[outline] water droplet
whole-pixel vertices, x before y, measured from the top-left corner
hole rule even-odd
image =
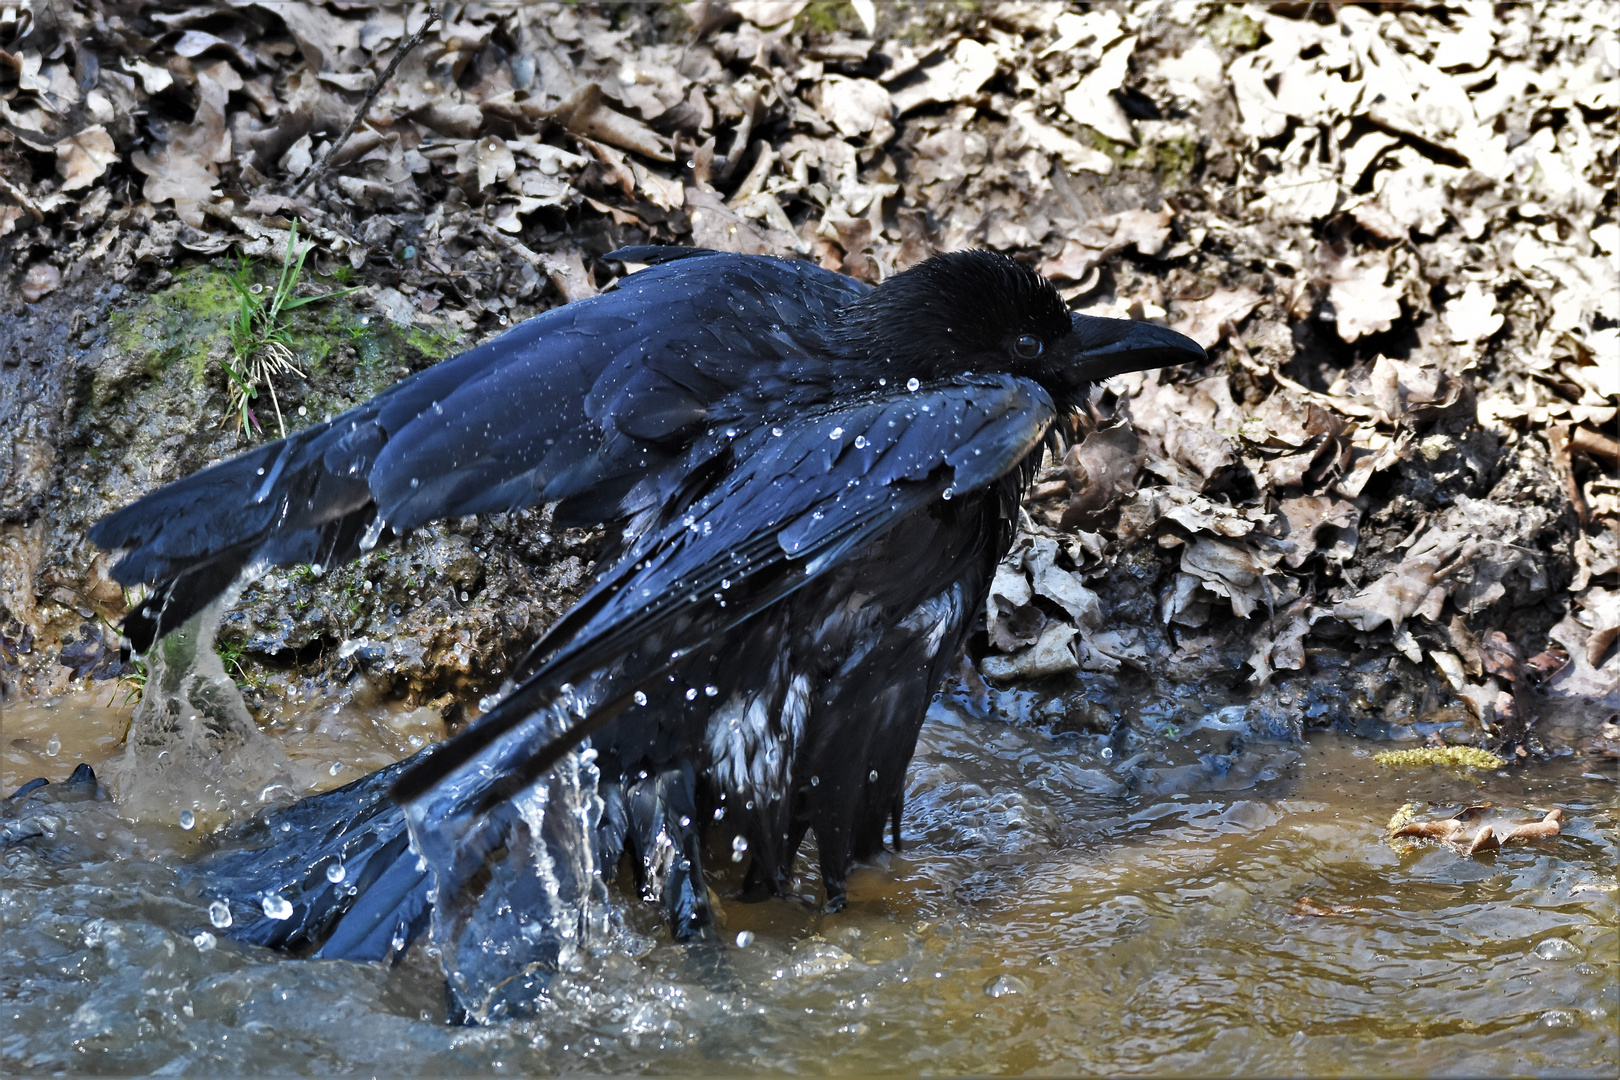
[[[193,943],[198,950],[204,952],[212,950],[217,945],[217,939],[215,935],[208,931],[201,931],[192,937]]]
[[[881,387],[886,387],[887,382],[886,378],[880,378],[878,381],[878,385]]]
[[[45,751],[47,756],[55,758],[60,752],[61,748],[61,741],[58,735],[52,734],[46,745]]]
[[[326,867],[325,874],[328,881],[334,883],[340,883],[346,878],[346,869],[341,862],[333,862]]]
[[[704,691],[705,696],[712,698],[718,695],[718,688],[712,684],[705,686]]]
[[[183,810],[179,815],[179,825],[184,830],[192,830],[196,823],[195,814],[189,810]]]
[[[1111,759],[1113,756],[1113,750],[1109,747],[1104,747],[1101,751],[1100,756],[1105,760]]]
[[[1535,956],[1544,960],[1556,960],[1561,961],[1579,958],[1581,952],[1576,945],[1564,939],[1550,938],[1539,943],[1533,950]]]
[[[942,493],[942,498],[949,501],[953,496],[953,489],[950,487],[946,487]]]
[[[854,442],[854,446],[858,449],[864,449],[868,444],[867,439],[863,436],[857,436]]]
[[[645,692],[639,690],[634,693],[633,697],[635,702],[639,706],[645,706],[648,702],[648,698]]]
[[[340,774],[343,768],[342,764],[338,762],[333,762],[329,767],[329,775],[334,776],[334,777]]]
[[[833,428],[828,437],[832,440],[838,440],[843,436],[844,430],[841,426]]]
[[[736,936],[736,944],[738,948],[747,948],[752,944],[755,939],[755,934],[751,931],[744,930],[739,932]]]
[[[810,779],[810,783],[812,787],[818,787],[820,782],[819,777],[813,775]]]
[[[683,828],[690,827],[691,823],[690,817],[686,816],[682,816],[678,821]]]
[[[420,485],[420,479],[412,477],[409,485],[411,489],[417,489]]]
[[[743,836],[736,836],[732,843],[732,862],[741,862],[741,861],[748,848],[748,842]]]
[[[782,428],[778,426],[773,426],[771,430],[772,437],[781,437],[784,433]]]
[[[717,807],[713,814],[714,821],[719,821],[724,818],[726,811],[724,807]]]
[[[221,929],[227,928],[232,925],[233,919],[228,902],[222,900],[215,900],[210,905],[208,910],[211,923],[215,927]]]
[[[920,387],[920,381],[914,377],[908,380],[906,385],[909,392],[916,392]]]
[[[691,701],[696,699],[698,692],[696,688],[692,687],[693,688],[688,688],[685,694],[686,700]]]
[[[869,774],[869,782],[876,783],[879,777],[878,771],[874,769]]]
[[[277,894],[269,894],[262,898],[261,905],[265,915],[269,918],[277,920],[284,920],[291,917],[293,908],[289,901]]]
[[[984,991],[989,997],[996,998],[1029,992],[1030,987],[1026,982],[1016,976],[1004,975],[985,985]]]

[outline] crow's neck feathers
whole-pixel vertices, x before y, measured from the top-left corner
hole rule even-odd
[[[1064,371],[1064,341],[1071,331],[1071,319],[1054,285],[1033,270],[997,252],[974,249],[938,255],[886,281],[871,292],[841,309],[830,335],[834,349],[847,358],[867,364],[881,360],[891,386],[913,377],[926,381],[970,374],[1011,374],[1027,376],[1042,384],[1064,408],[1077,389]],[[1019,356],[1018,341],[1027,336],[1041,341],[1037,357]]]

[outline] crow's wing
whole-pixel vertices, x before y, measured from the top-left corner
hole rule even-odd
[[[606,521],[619,515],[619,498],[645,474],[673,464],[719,401],[758,381],[762,371],[828,392],[830,373],[817,351],[831,313],[869,287],[808,263],[698,251],[639,272],[601,296],[553,310],[396,385],[357,408],[167,486],[100,521],[89,534],[95,544],[124,553],[112,574],[118,582],[156,587],[126,622],[126,631],[140,650],[200,610],[252,566],[342,562],[379,539],[441,517],[512,509],[558,499],[566,521]],[[642,262],[662,257],[639,248],[626,254]]]
[[[401,778],[394,795],[408,804],[417,830],[436,830],[446,851],[483,811],[520,791],[625,707],[635,691],[690,652],[823,576],[885,530],[936,500],[982,489],[1018,465],[1046,435],[1056,410],[1046,392],[1031,380],[1000,376],[966,379],[920,391],[868,399],[800,417],[791,427],[765,427],[739,436],[725,448],[731,466],[686,510],[645,533],[611,572],[535,647],[545,660],[495,708]],[[569,715],[570,730],[555,739],[559,708]]]

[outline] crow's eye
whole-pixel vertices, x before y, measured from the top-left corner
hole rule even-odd
[[[1044,345],[1042,341],[1033,335],[1026,334],[1021,336],[1014,344],[1014,352],[1020,359],[1031,360],[1039,357],[1043,351]]]

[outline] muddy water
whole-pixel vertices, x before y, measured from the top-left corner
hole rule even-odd
[[[673,946],[633,907],[622,940],[556,980],[538,1018],[479,1030],[445,1026],[440,976],[420,949],[400,967],[291,960],[208,935],[208,915],[175,863],[198,843],[193,831],[123,822],[106,802],[67,811],[56,843],[10,849],[0,875],[4,928],[0,1067],[9,1072],[632,1072],[1333,1074],[1516,1073],[1613,1076],[1620,1065],[1620,950],[1615,762],[1580,755],[1485,776],[1383,770],[1370,759],[1376,744],[1324,733],[1292,745],[1252,739],[1211,712],[1203,723],[1150,735],[1062,736],[1032,724],[973,718],[964,705],[934,708],[913,771],[906,850],[854,875],[848,911],[821,917],[808,905],[819,889],[810,866],[802,867],[803,902],[725,903],[720,944]],[[80,700],[46,708],[9,708],[4,719],[4,786],[114,757],[128,713]],[[414,716],[315,703],[276,733],[291,755],[334,784],[355,778],[343,761],[381,762],[431,734]],[[1567,815],[1562,837],[1471,859],[1444,845],[1385,841],[1384,823],[1409,800],[1426,816],[1487,800],[1508,820],[1559,805]]]

